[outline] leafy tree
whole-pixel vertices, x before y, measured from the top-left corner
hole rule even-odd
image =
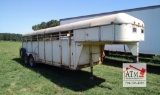
[[[51,20],[47,22],[41,22],[41,24],[33,25],[32,28],[35,32],[35,30],[43,29],[51,27],[54,27],[60,25],[60,22],[57,20]]]
[[[45,22],[41,22],[40,27],[41,25],[41,29],[47,28],[47,26]]]
[[[0,33],[0,40],[11,41],[21,41],[21,39],[22,35],[21,34],[17,34],[5,33]]]

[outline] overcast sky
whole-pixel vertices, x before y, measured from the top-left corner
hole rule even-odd
[[[36,24],[38,24],[44,21],[46,22],[53,19],[60,20],[58,19],[73,17],[85,15],[95,14],[99,13],[115,11],[121,10],[128,9],[143,7],[149,6],[160,5],[160,0],[0,0],[0,33],[18,33],[23,34],[23,33],[32,31],[32,26]]]

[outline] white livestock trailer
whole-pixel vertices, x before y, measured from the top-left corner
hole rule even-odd
[[[102,62],[102,57],[104,49],[105,44],[126,44],[136,59],[136,62],[138,62],[138,55],[139,41],[143,41],[144,39],[144,23],[140,20],[124,13],[117,13],[119,14],[115,14],[101,17],[73,23],[63,25],[55,27],[44,29],[32,32],[27,33],[23,35],[22,36],[23,41],[22,42],[22,47],[20,50],[20,55],[22,59],[23,59],[25,64],[29,64],[31,67],[38,63],[43,63],[56,66],[67,68],[73,70],[81,69],[81,68],[90,66],[91,68],[91,73],[93,70],[93,66]]]

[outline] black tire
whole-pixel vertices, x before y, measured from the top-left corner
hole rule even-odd
[[[25,65],[29,64],[28,63],[28,58],[27,54],[24,54],[24,56],[23,60]]]
[[[24,57],[26,53],[26,50],[23,48],[21,48],[20,51],[20,56],[23,61],[24,59]]]
[[[20,56],[22,60],[24,58],[24,54],[22,48],[20,50]]]
[[[28,63],[30,67],[35,67],[36,65],[36,64],[32,55],[30,55],[29,58]]]

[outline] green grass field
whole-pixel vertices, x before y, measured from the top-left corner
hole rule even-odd
[[[69,95],[85,95],[83,94],[92,95],[160,95],[160,64],[156,64],[149,61],[145,63],[149,64],[147,66],[147,87],[141,88],[123,88],[122,85],[122,63],[124,62],[128,62],[131,60],[120,58],[108,57],[107,56],[102,65],[98,65],[94,66],[94,80],[90,80],[90,68],[85,68],[81,70],[77,71],[72,71],[56,67],[41,64],[37,66],[39,67],[33,68],[28,68],[30,67],[24,65],[19,56],[19,49],[21,45],[21,42],[5,42],[1,41],[0,44],[0,95],[56,95],[64,95],[62,94]]]

